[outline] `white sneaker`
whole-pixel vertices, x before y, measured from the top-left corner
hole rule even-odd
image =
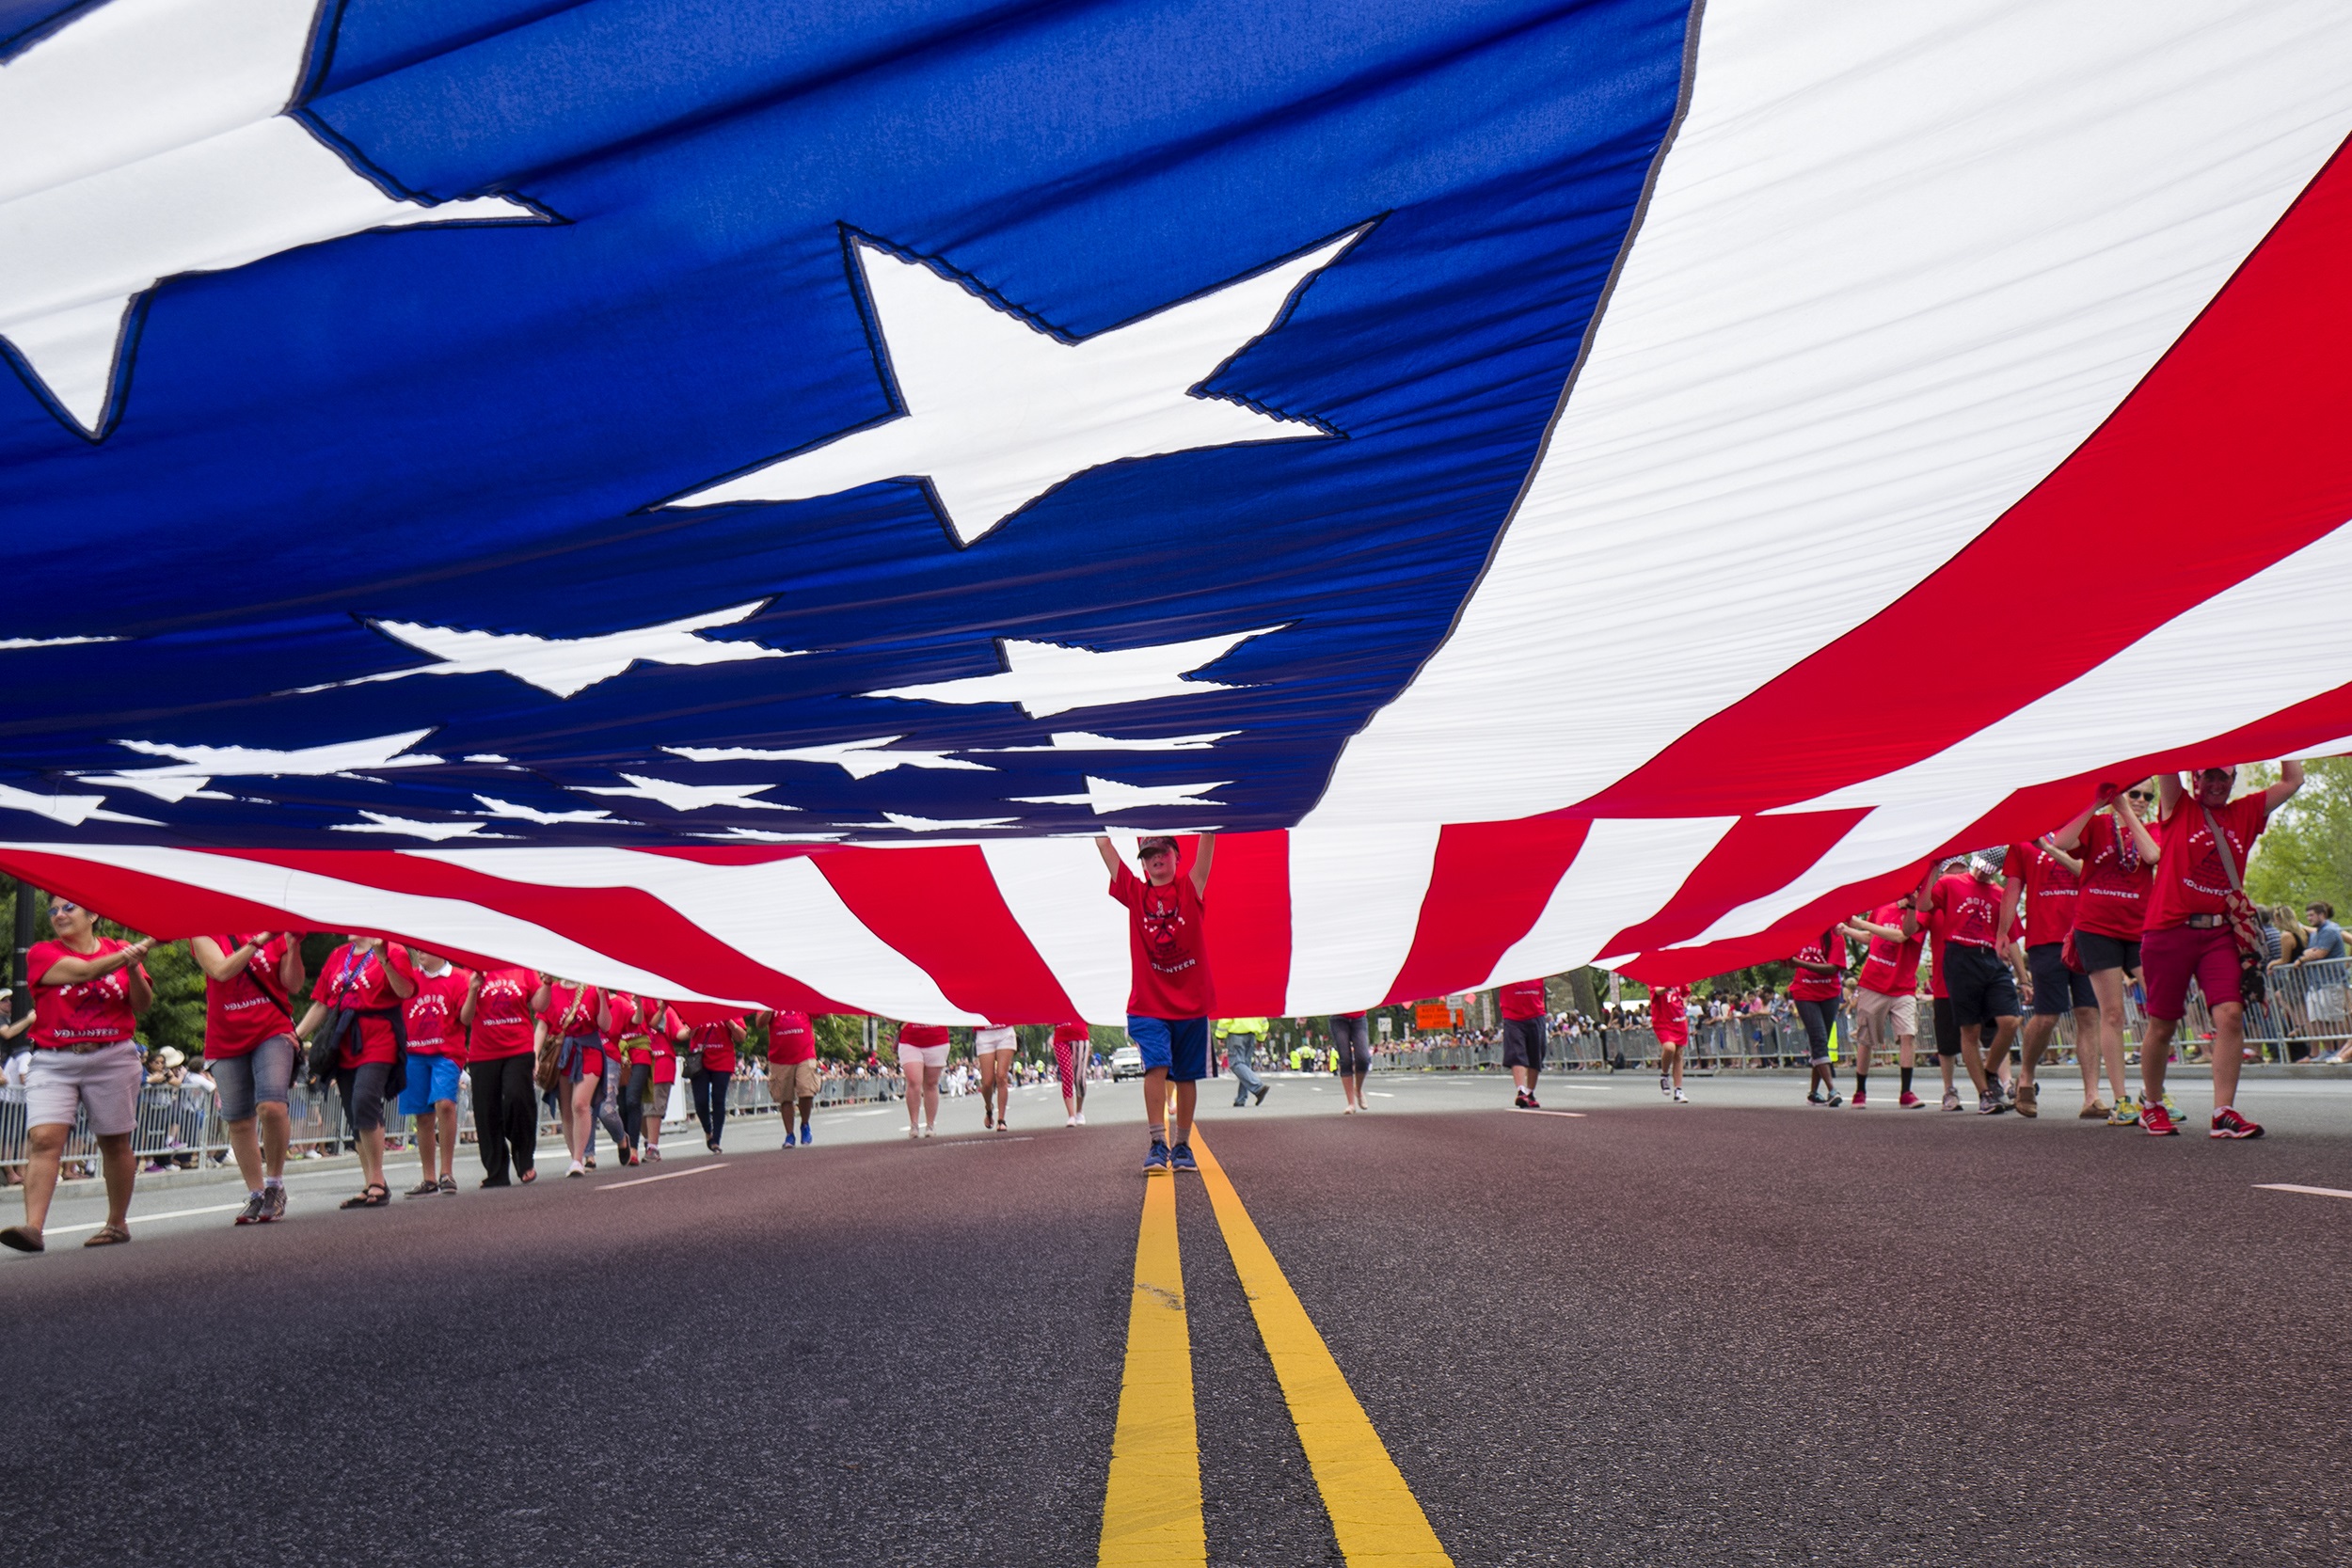
[[[911,1139],[918,1138],[921,1134],[918,1128],[914,1125],[910,1125],[907,1130],[907,1136]]]
[[[1075,1124],[1082,1127],[1088,1124],[1084,1113],[1080,1111],[1075,1117]]]
[[[1075,1128],[1078,1124],[1078,1118],[1073,1113],[1066,1117],[1065,1126],[1069,1128]]]
[[[1675,1088],[1672,1093],[1673,1102],[1681,1103],[1690,1103],[1688,1097],[1682,1088]]]
[[[572,1161],[566,1173],[566,1178],[582,1177],[586,1174],[584,1164],[579,1161]]]
[[[928,1125],[923,1129],[922,1137],[929,1138],[935,1134],[935,1126]]]

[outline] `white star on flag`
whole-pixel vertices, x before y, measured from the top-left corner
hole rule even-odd
[[[784,811],[796,811],[798,807],[752,798],[774,786],[770,784],[726,784],[698,785],[623,772],[618,775],[628,781],[628,786],[575,786],[578,793],[644,800],[660,803],[675,812],[687,813],[718,807]]]
[[[35,814],[73,827],[93,819],[161,827],[154,820],[102,809],[105,796],[46,794],[0,784],[0,808]]]
[[[416,731],[290,751],[236,747],[188,746],[135,740],[117,740],[117,744],[142,754],[176,759],[163,768],[75,775],[86,782],[137,790],[169,802],[195,797],[218,798],[205,789],[215,777],[321,777],[397,768],[440,765],[442,758],[426,754],[399,754],[432,732]]]
[[[1242,732],[1227,731],[1157,737],[1112,737],[1086,732],[1054,732],[1048,744],[985,749],[993,753],[1078,752],[1145,752],[1209,751],[1218,742]]]
[[[1202,792],[1223,787],[1233,781],[1158,785],[1136,785],[1089,775],[1086,776],[1086,794],[1017,798],[1022,803],[1089,805],[1097,816],[1123,811],[1153,807],[1207,805],[1218,806],[1226,803],[1205,797]]]
[[[1062,341],[921,262],[906,260],[859,238],[852,247],[885,349],[898,415],[690,493],[670,505],[808,499],[890,479],[922,479],[959,546],[973,544],[1041,496],[1078,474],[1105,464],[1209,447],[1330,436],[1327,428],[1198,392],[1199,388],[1278,324],[1296,293],[1366,231],[1359,229],[1253,275],[1073,343]]]
[[[86,8],[0,67],[0,332],[46,398],[87,436],[102,436],[117,411],[119,372],[136,302],[161,279],[183,273],[230,270],[287,250],[374,229],[453,223],[547,221],[532,207],[506,196],[428,205],[389,196],[288,111],[306,71],[323,0],[114,0]]]
[[[615,677],[635,662],[700,666],[745,660],[801,657],[801,652],[741,641],[708,641],[693,634],[706,629],[740,623],[764,608],[763,600],[634,629],[569,639],[453,628],[381,620],[367,623],[392,639],[436,657],[437,663],[298,689],[293,694],[307,694],[339,688],[426,675],[504,673],[566,699],[596,684]]]
[[[1010,817],[996,817],[974,819],[935,819],[884,810],[882,822],[845,824],[850,829],[875,831],[898,830],[921,833],[994,829],[1013,825],[1017,819]]]
[[[1007,669],[993,674],[870,691],[863,695],[954,704],[1017,703],[1034,719],[1080,708],[1111,705],[1237,689],[1224,684],[1184,678],[1188,673],[1213,663],[1245,641],[1279,628],[1263,627],[1244,632],[1131,649],[1108,650],[1005,639],[999,644]]]
[[[473,798],[485,807],[485,816],[527,821],[540,825],[550,825],[606,822],[612,820],[612,813],[603,809],[548,812],[477,794]]]
[[[663,747],[671,753],[694,762],[757,761],[796,761],[840,766],[852,779],[861,780],[907,766],[920,769],[993,770],[985,765],[956,759],[946,752],[915,750],[882,751],[904,736],[890,736],[779,750],[749,748]]]
[[[358,814],[368,820],[358,823],[330,824],[330,831],[415,837],[437,842],[463,837],[481,838],[499,838],[510,836],[484,832],[485,824],[479,821],[426,822],[363,809]]]

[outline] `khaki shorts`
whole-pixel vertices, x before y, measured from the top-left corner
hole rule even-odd
[[[77,1107],[86,1113],[89,1132],[99,1136],[127,1134],[136,1131],[138,1099],[145,1076],[139,1047],[126,1039],[83,1054],[56,1050],[34,1050],[26,1069],[24,1097],[26,1127],[73,1124]]]
[[[796,1063],[769,1063],[769,1078],[771,1096],[780,1103],[787,1099],[813,1097],[819,1091],[819,1076],[817,1060],[811,1058]]]
[[[1856,1048],[1891,1049],[1900,1037],[1915,1036],[1916,1006],[1914,995],[1893,996],[1860,989],[1853,1011]]]

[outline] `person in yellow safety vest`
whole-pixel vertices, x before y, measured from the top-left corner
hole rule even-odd
[[[1269,1087],[1254,1069],[1253,1059],[1258,1045],[1268,1034],[1268,1021],[1263,1018],[1219,1019],[1214,1025],[1215,1035],[1226,1052],[1237,1086],[1234,1107],[1263,1103]]]
[[[1301,1070],[1306,1049],[1303,1045],[1295,1045],[1289,1054],[1290,1069],[1295,1072]]]

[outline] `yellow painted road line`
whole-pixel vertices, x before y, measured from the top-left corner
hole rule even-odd
[[[1272,1362],[1345,1560],[1354,1568],[1452,1568],[1450,1558],[1321,1337],[1196,1125],[1191,1142],[1220,1227]]]
[[[1205,1565],[1207,1560],[1191,1363],[1172,1178],[1162,1175],[1147,1178],[1136,1250],[1122,1384],[1105,1494],[1099,1560],[1105,1567],[1134,1565]]]

